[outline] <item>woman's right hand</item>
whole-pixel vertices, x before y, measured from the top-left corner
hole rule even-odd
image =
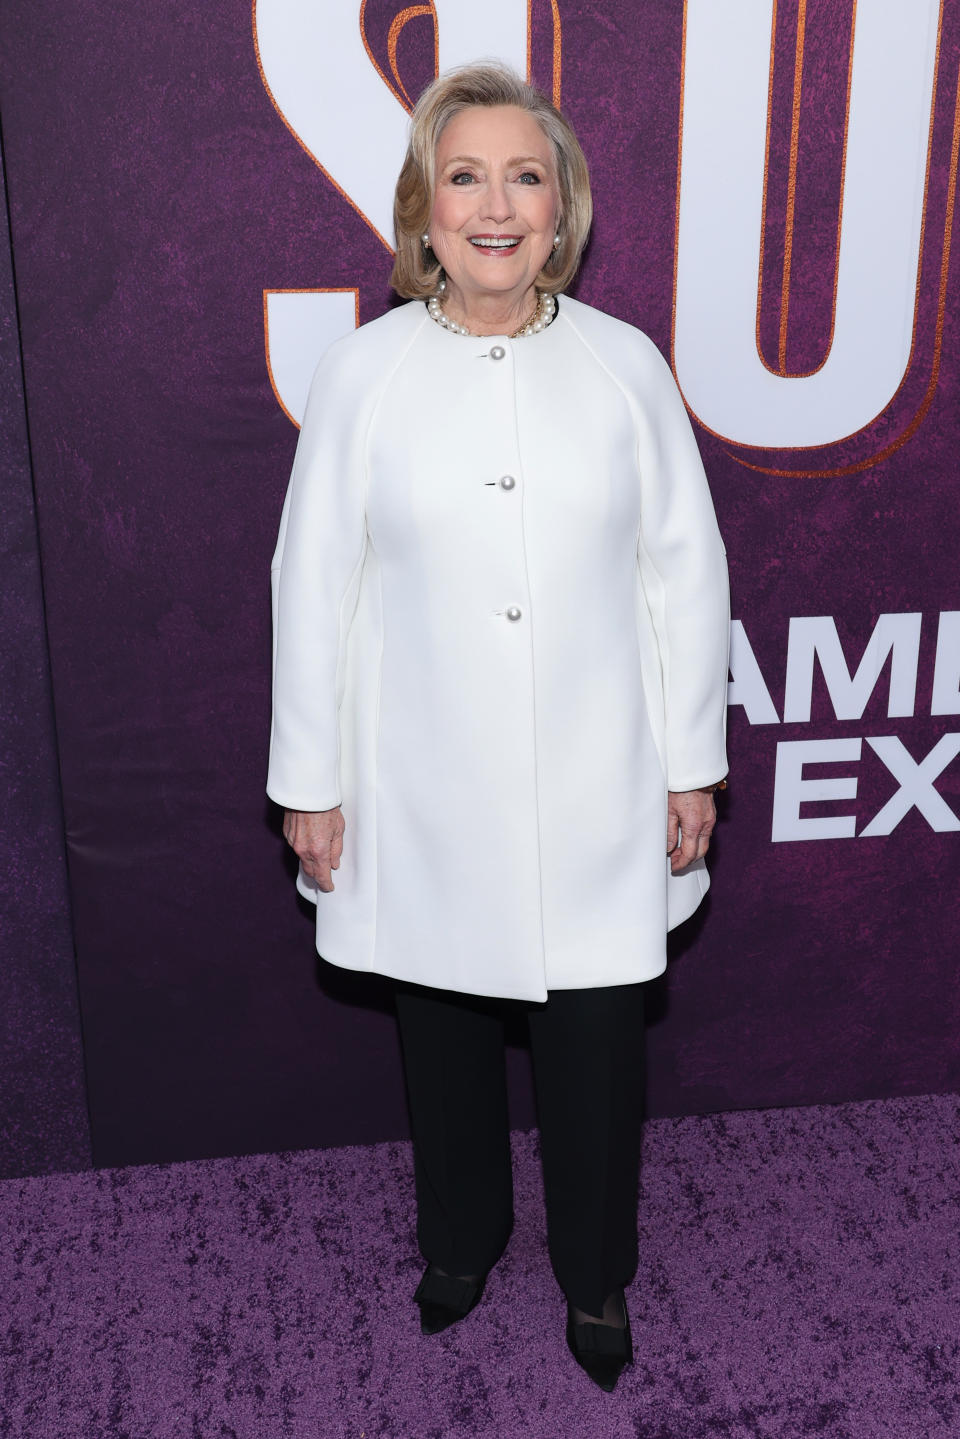
[[[316,883],[321,892],[332,892],[334,888],[331,871],[338,868],[342,852],[345,824],[341,810],[339,806],[332,809],[316,812],[284,811],[283,836],[297,854],[304,874]]]

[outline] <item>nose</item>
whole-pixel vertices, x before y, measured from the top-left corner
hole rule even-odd
[[[503,223],[513,215],[514,210],[505,180],[501,177],[491,177],[485,189],[481,210],[483,217],[499,224]]]

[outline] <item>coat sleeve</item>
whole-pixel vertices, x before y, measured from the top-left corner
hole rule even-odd
[[[351,388],[339,358],[340,346],[334,344],[321,361],[313,379],[283,509],[271,574],[273,617],[273,709],[267,789],[269,797],[285,808],[309,811],[329,809],[340,803],[338,714],[343,690],[346,640],[356,604],[366,547],[365,493],[365,423],[356,388]]]
[[[641,581],[659,649],[664,707],[665,761],[668,790],[685,791],[718,781],[728,772],[725,744],[730,612],[726,557],[696,440],[672,372],[654,345],[644,337],[645,357],[642,400],[638,407],[641,513],[638,553]]]

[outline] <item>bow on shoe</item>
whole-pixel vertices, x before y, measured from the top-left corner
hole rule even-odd
[[[626,1335],[624,1330],[609,1325],[589,1323],[574,1325],[575,1340],[578,1352],[583,1355],[609,1356],[616,1358],[625,1358],[627,1352]]]
[[[428,1265],[413,1296],[420,1307],[421,1317],[421,1333],[426,1334],[438,1333],[467,1316],[479,1301],[483,1291],[486,1278],[485,1274],[474,1280],[440,1273],[433,1266]]]

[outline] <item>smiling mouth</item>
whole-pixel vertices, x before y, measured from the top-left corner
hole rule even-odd
[[[471,236],[469,242],[472,246],[485,252],[498,254],[511,253],[517,249],[523,237],[515,236]]]

